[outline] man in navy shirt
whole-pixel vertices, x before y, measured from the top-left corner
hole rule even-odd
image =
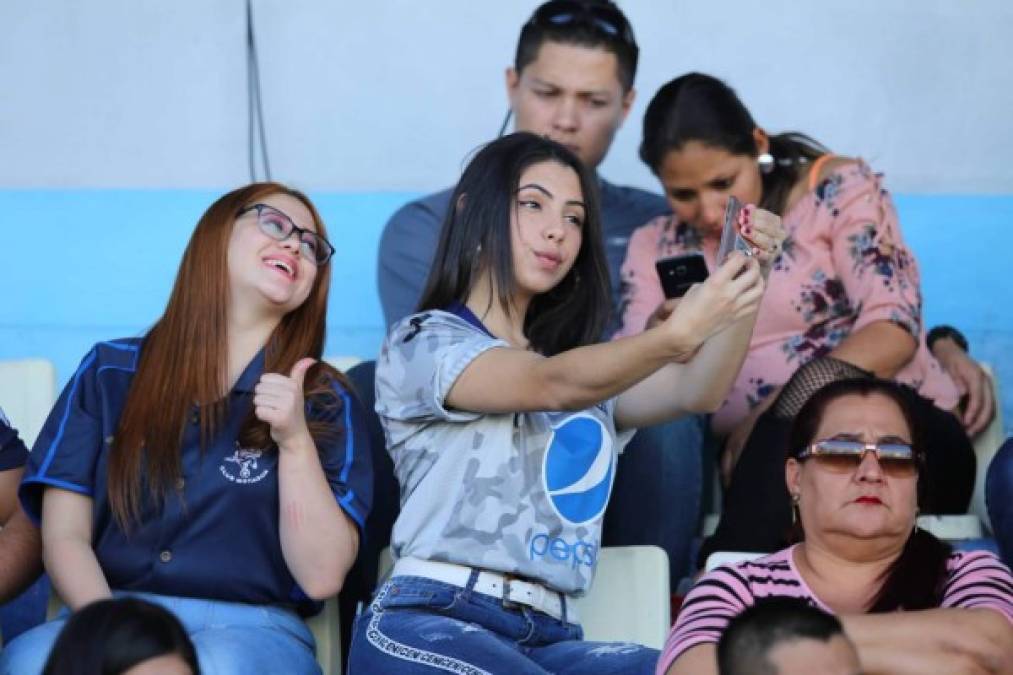
[[[42,571],[40,532],[31,522],[18,503],[17,492],[28,454],[27,448],[0,409],[0,522],[3,526],[0,530],[0,603],[4,603],[20,594]]]
[[[539,7],[521,31],[514,66],[506,70],[506,86],[516,131],[527,131],[547,136],[570,148],[586,165],[597,168],[604,159],[616,133],[628,115],[636,93],[633,86],[639,51],[628,21],[613,3],[605,1],[554,0]],[[452,187],[404,205],[392,217],[383,231],[378,255],[378,286],[387,327],[413,312],[423,290],[442,225],[448,209]],[[619,299],[619,272],[632,231],[655,216],[670,212],[664,197],[634,188],[617,186],[600,177],[604,243],[608,259],[615,309]]]
[[[567,146],[590,167],[599,167],[633,103],[638,49],[629,21],[610,0],[553,0],[540,6],[521,30],[514,65],[506,71],[506,86],[516,130],[542,134]],[[664,547],[669,554],[673,584],[688,571],[688,547],[696,531],[702,487],[701,448],[703,440],[703,417],[695,416],[640,431],[628,445],[617,470],[615,485],[604,525],[605,545],[655,544]],[[407,204],[395,213],[384,229],[378,255],[378,285],[387,326],[414,312],[427,278],[452,191],[448,189]],[[631,187],[617,186],[600,177],[604,242],[613,292],[613,332],[621,318],[619,274],[631,231],[669,209],[664,197]],[[378,520],[386,510],[383,504],[376,504],[374,514]],[[374,467],[389,466],[389,459],[376,457]],[[379,502],[385,491],[379,484],[376,493]],[[389,536],[389,523],[380,535]]]

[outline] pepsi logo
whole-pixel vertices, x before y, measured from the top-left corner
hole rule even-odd
[[[582,524],[596,519],[603,513],[610,494],[615,469],[611,437],[600,420],[586,414],[580,414],[568,418],[553,429],[544,458],[543,471],[544,486],[554,510],[563,519],[573,524]]]

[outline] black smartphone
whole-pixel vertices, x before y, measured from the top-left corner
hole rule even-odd
[[[656,262],[656,268],[666,298],[673,298],[682,297],[693,284],[703,282],[708,276],[708,272],[704,258],[701,253],[691,253],[662,259]]]

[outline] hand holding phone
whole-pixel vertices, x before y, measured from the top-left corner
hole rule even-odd
[[[682,297],[690,288],[694,284],[703,282],[709,276],[705,260],[701,253],[690,253],[662,259],[656,261],[656,268],[666,299]]]
[[[720,266],[733,250],[738,250],[749,256],[753,256],[753,246],[739,233],[738,222],[740,213],[742,209],[742,205],[736,197],[730,195],[727,202],[721,238],[716,259],[716,265]]]

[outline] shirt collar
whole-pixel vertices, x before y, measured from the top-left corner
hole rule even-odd
[[[262,348],[246,367],[235,384],[233,390],[237,392],[253,392],[256,385],[259,381],[264,370],[265,356],[266,348]]]
[[[458,301],[453,301],[446,309],[446,311],[457,316],[477,328],[490,337],[495,338],[495,336],[488,330],[477,316],[465,305]]]

